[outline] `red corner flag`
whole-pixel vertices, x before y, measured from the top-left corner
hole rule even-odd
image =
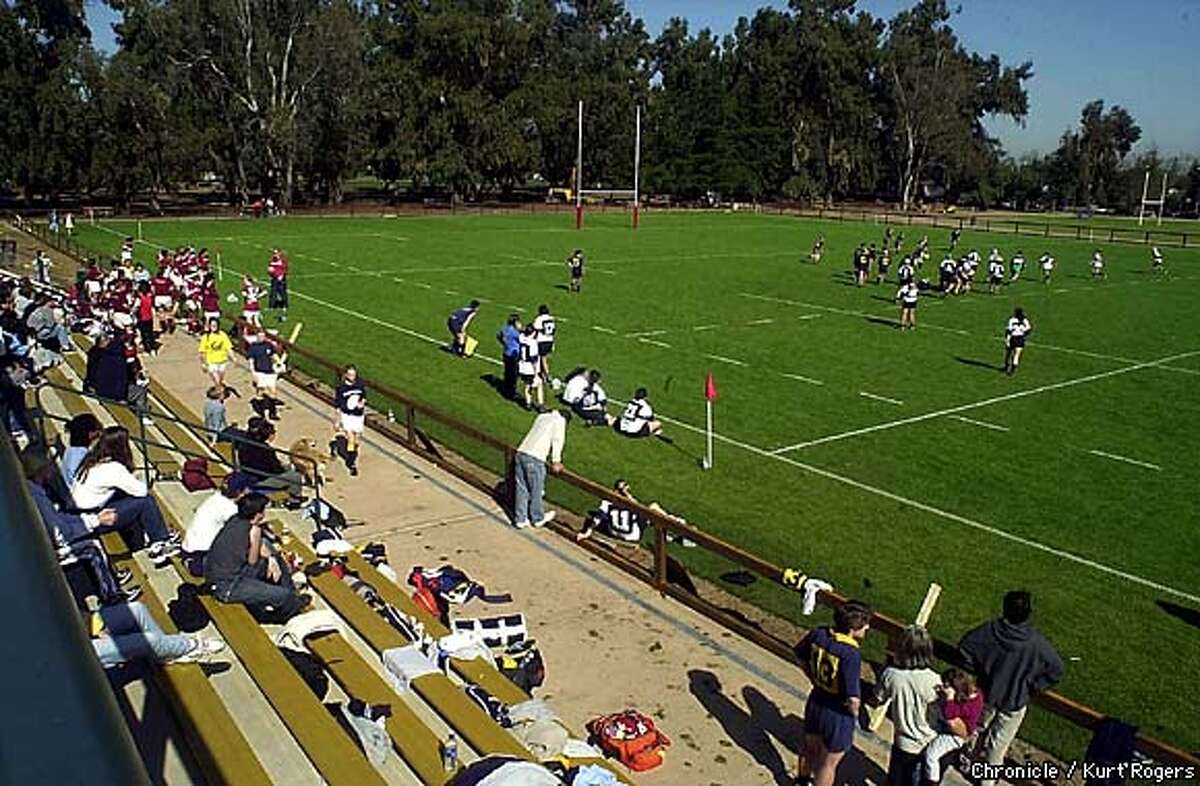
[[[705,382],[706,414],[706,454],[702,462],[703,469],[707,470],[712,468],[713,464],[713,402],[717,398],[718,393],[712,373],[708,371]]]
[[[718,393],[713,376],[709,371],[706,376],[705,387],[705,398],[709,401],[713,401],[718,397]]]

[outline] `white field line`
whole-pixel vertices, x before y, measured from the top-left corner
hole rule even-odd
[[[702,325],[694,327],[692,330],[698,332],[712,330],[722,327],[721,325],[713,324],[708,325]]]
[[[1008,432],[1010,428],[970,418],[960,415],[952,415],[951,418],[958,421],[996,431],[1003,432]]]
[[[868,319],[878,319],[887,320],[886,316],[880,314],[839,308],[819,304],[742,292],[741,296],[749,298],[769,302],[798,307],[808,308],[831,313]],[[920,327],[924,329],[941,331],[961,335],[970,335],[967,331],[963,330],[925,323],[921,323]]]
[[[651,330],[638,332],[634,332],[625,334],[625,338],[634,338],[651,337],[663,335],[670,331],[663,329],[658,329],[656,330]]]
[[[772,318],[764,318],[748,321],[746,324],[751,326],[760,325],[772,324],[775,320]]]
[[[772,453],[777,454],[842,440],[853,437],[959,413],[1003,402],[1027,397],[1051,391],[1088,383],[1124,374],[1143,369],[1156,367],[1181,359],[1200,354],[1200,349],[1145,362],[1023,390],[970,403],[839,433],[776,449]]]
[[[592,328],[594,331],[610,335],[618,335],[617,331],[613,330],[609,328],[597,325],[593,325]]]
[[[824,384],[822,381],[801,375],[792,373],[782,372],[778,372],[781,376],[809,384],[823,386]]]
[[[749,365],[742,361],[724,356],[720,355],[706,353],[704,356],[717,361],[742,367]]]
[[[1129,464],[1140,467],[1156,471],[1161,471],[1161,467],[1151,463],[1141,461],[1127,457],[1098,450],[1093,449],[1088,451],[1090,454]]]
[[[859,391],[860,398],[861,397],[886,403],[898,406],[903,406],[904,402],[899,400],[875,394],[865,391]]]
[[[637,340],[641,343],[647,344],[655,346],[662,348],[669,348],[672,346],[670,344],[656,340],[647,338],[641,338]]]
[[[767,450],[714,432],[714,439],[761,457],[778,461],[816,475],[890,500],[1056,557],[1129,582],[1175,596],[1200,605],[1200,597],[1183,591],[1017,535],[928,504],[920,502],[818,467]],[[429,336],[302,293],[293,291],[296,296],[351,317],[357,318],[433,345],[442,346],[444,342]],[[705,434],[705,429],[665,416],[659,416],[662,420],[697,434]],[[497,366],[502,365],[501,360],[477,353],[475,357]],[[1193,351],[1183,356],[1200,354]],[[613,398],[614,403],[623,403]]]

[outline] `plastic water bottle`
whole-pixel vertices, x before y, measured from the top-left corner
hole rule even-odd
[[[443,767],[446,772],[455,772],[458,768],[458,747],[456,735],[451,731],[443,745],[442,752]]]
[[[386,417],[388,423],[395,423],[396,418],[393,409],[388,409]]]

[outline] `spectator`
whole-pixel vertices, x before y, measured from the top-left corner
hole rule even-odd
[[[143,420],[147,421],[147,392],[149,383],[144,375],[136,372],[132,374],[123,342],[117,341],[103,332],[88,351],[84,385],[84,390],[106,399],[128,404]]]
[[[60,354],[74,349],[69,333],[63,323],[59,308],[49,296],[42,294],[38,294],[35,307],[26,319],[26,325],[40,344],[55,353]]]
[[[278,248],[273,248],[268,266],[269,286],[269,309],[283,311],[277,315],[277,322],[287,322],[288,296],[287,279],[289,267],[289,261]]]
[[[3,426],[14,436],[21,435],[27,440],[35,433],[28,415],[25,393],[31,378],[29,372],[16,356],[9,354],[0,355],[0,418]]]
[[[1031,595],[1025,591],[1011,591],[1004,596],[1002,617],[979,626],[966,634],[958,645],[968,670],[978,675],[986,698],[984,711],[979,724],[978,754],[990,764],[1002,765],[1007,750],[1019,731],[1032,694],[1047,690],[1059,682],[1063,674],[1063,664],[1053,647],[1029,621],[1032,613]],[[981,786],[994,786],[995,780],[980,780]]]
[[[884,671],[875,690],[875,701],[881,704],[890,701],[889,715],[894,723],[894,733],[886,781],[887,786],[920,786],[924,748],[937,736],[932,724],[940,694],[941,678],[932,668],[934,661],[932,640],[925,627],[913,625],[906,628],[898,644],[897,651],[890,664]]]
[[[141,588],[133,587],[122,590],[119,578],[111,566],[105,553],[92,536],[92,530],[100,526],[114,526],[117,522],[116,510],[106,508],[96,513],[68,513],[57,507],[51,499],[49,491],[54,480],[55,468],[53,462],[41,452],[27,449],[21,456],[22,466],[27,482],[27,487],[56,551],[60,564],[79,562],[87,565],[96,585],[98,596],[102,604],[121,603],[137,598]]]
[[[283,622],[300,612],[306,603],[294,589],[288,567],[268,543],[269,530],[264,527],[264,513],[269,500],[259,493],[249,493],[237,502],[237,514],[227,522],[214,539],[205,560],[205,579],[221,602],[243,604],[260,619]]]
[[[158,347],[155,326],[155,314],[154,299],[148,279],[138,282],[137,287],[137,299],[136,304],[137,328],[140,335],[143,350],[152,355],[156,355]]]
[[[96,612],[92,619],[94,650],[102,666],[107,669],[136,660],[145,660],[160,663],[181,663],[202,661],[224,649],[224,643],[217,639],[208,639],[186,634],[167,635],[153,619],[146,607],[140,603],[125,603],[106,607]]]
[[[103,432],[103,426],[95,415],[87,413],[74,416],[66,425],[68,444],[61,458],[61,475],[67,489],[71,488],[75,480],[78,469],[93,444]]]
[[[950,668],[943,673],[941,689],[941,716],[938,723],[938,735],[924,750],[922,782],[927,786],[940,784],[946,770],[957,756],[960,749],[975,733],[983,710],[984,700],[983,694],[978,690],[974,676],[959,668]]]
[[[504,376],[501,391],[503,396],[510,400],[517,400],[517,389],[518,369],[520,357],[520,341],[522,326],[519,316],[511,313],[505,325],[497,334],[497,339],[502,347],[502,353]]]
[[[211,442],[215,443],[221,433],[225,431],[228,425],[226,417],[226,408],[225,401],[228,397],[228,389],[213,384],[207,391],[203,414],[204,418],[204,424]]]
[[[547,468],[554,474],[562,471],[561,457],[565,442],[566,427],[572,417],[569,410],[561,409],[538,415],[517,449],[514,472],[515,478],[514,500],[515,504],[513,518],[516,528],[541,527],[555,518],[555,511],[543,512],[542,500]]]
[[[852,744],[861,702],[861,654],[859,648],[869,629],[871,610],[866,604],[850,599],[834,611],[834,627],[812,629],[797,645],[795,651],[803,671],[812,683],[812,689],[806,702],[804,713],[805,745],[800,762],[800,781],[811,780],[813,786],[833,786],[838,765]]]
[[[170,534],[157,503],[148,494],[148,487],[132,473],[133,465],[127,430],[119,425],[104,430],[80,465],[71,492],[76,506],[82,511],[98,511],[111,508],[116,514],[116,522],[106,526],[124,531],[140,529],[151,542],[147,553],[155,567],[163,567],[179,549],[178,539]]]
[[[247,355],[251,362],[255,390],[258,396],[250,401],[251,406],[258,415],[273,420],[279,420],[278,407],[283,403],[277,396],[278,374],[276,368],[277,355],[274,344],[270,340],[264,330],[260,329],[249,337],[251,339],[247,349]]]
[[[466,307],[452,312],[448,318],[447,326],[451,336],[450,352],[464,357],[468,355],[466,351],[468,332],[471,323],[477,314],[480,305],[479,301],[472,299]]]
[[[205,556],[224,524],[238,513],[237,502],[249,493],[254,479],[245,473],[235,472],[226,476],[220,489],[214,492],[199,505],[189,522],[181,546],[185,562],[193,575],[204,576],[203,564]]]
[[[627,437],[637,438],[660,435],[662,429],[661,422],[655,418],[653,410],[648,400],[648,391],[644,388],[638,388],[633,398],[627,405],[617,424],[617,432]]]
[[[275,427],[268,421],[260,417],[254,417],[247,423],[247,436],[250,441],[243,441],[236,444],[237,457],[241,469],[249,473],[254,480],[254,487],[259,490],[270,491],[287,490],[291,498],[291,504],[299,504],[302,500],[302,475],[294,469],[288,469],[280,462],[277,452],[269,444],[276,434]]]
[[[220,327],[219,319],[209,319],[206,324],[206,333],[202,336],[199,346],[203,367],[212,380],[214,385],[224,387],[224,381],[232,345],[228,335]]]

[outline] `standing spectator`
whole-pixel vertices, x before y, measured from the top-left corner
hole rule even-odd
[[[927,786],[940,784],[946,770],[953,762],[962,746],[975,734],[984,707],[984,696],[978,689],[974,675],[957,668],[950,668],[944,672],[941,690],[941,715],[938,725],[938,736],[925,748],[922,781]]]
[[[469,327],[479,310],[479,301],[472,299],[467,306],[456,310],[448,316],[447,326],[451,335],[450,352],[464,358],[470,355],[466,350]]]
[[[839,763],[852,745],[861,701],[861,661],[860,644],[869,630],[871,611],[867,605],[850,599],[834,611],[834,627],[812,629],[797,645],[795,651],[802,669],[813,685],[804,709],[805,745],[800,761],[800,782],[811,781],[812,786],[833,786]]]
[[[562,453],[565,443],[566,428],[571,418],[570,410],[561,409],[538,415],[517,449],[515,460],[514,525],[521,529],[531,526],[541,527],[555,518],[555,511],[543,511],[542,500],[547,469],[556,474],[562,471]]]
[[[228,427],[225,401],[228,396],[228,392],[226,388],[214,385],[210,387],[207,391],[203,414],[205,428],[212,443],[217,442],[220,435]]]
[[[196,576],[204,576],[204,559],[223,526],[238,513],[237,502],[247,495],[253,485],[253,478],[244,473],[235,472],[226,476],[220,489],[214,492],[199,505],[189,522],[181,545],[184,560],[192,574]]]
[[[256,413],[272,420],[279,420],[278,407],[283,402],[276,397],[277,393],[278,374],[276,370],[276,354],[274,345],[269,339],[265,331],[260,328],[248,338],[252,340],[247,349],[247,355],[251,362],[255,389],[258,396],[250,402]]]
[[[50,270],[53,264],[49,257],[44,250],[38,250],[31,265],[34,275],[34,279],[37,283],[47,285],[51,284]]]
[[[107,334],[102,333],[87,353],[87,363],[83,390],[106,399],[128,403],[145,421],[147,411],[146,384],[140,384],[145,380],[131,375],[124,342],[115,340]]]
[[[70,237],[74,235],[75,223],[72,211],[65,214],[64,226],[67,236]]]
[[[213,541],[206,557],[204,568],[205,578],[220,602],[243,604],[257,617],[283,623],[300,612],[305,604],[294,588],[288,566],[269,544],[269,532],[264,525],[264,513],[269,500],[259,493],[250,493],[237,502],[237,514],[224,525]]]
[[[94,651],[103,668],[108,669],[136,660],[145,660],[161,663],[185,663],[202,661],[224,649],[224,643],[218,639],[208,639],[188,634],[167,634],[160,628],[144,605],[139,602],[109,606],[94,613],[92,626]]]
[[[889,712],[895,728],[886,781],[887,786],[920,786],[924,748],[937,736],[932,724],[940,694],[941,678],[932,668],[934,661],[932,640],[924,627],[913,625],[905,629],[891,663],[884,671],[875,690],[875,699],[877,703],[891,702]]]
[[[117,519],[111,526],[119,530],[140,529],[150,541],[148,554],[155,567],[163,567],[178,550],[178,539],[170,534],[156,501],[150,496],[148,486],[133,474],[133,464],[127,429],[120,426],[113,426],[104,430],[79,467],[71,492],[75,505],[82,511],[114,510]]]
[[[206,333],[201,337],[198,350],[201,356],[203,367],[212,380],[214,385],[224,388],[224,381],[232,345],[230,338],[220,327],[219,319],[210,319],[207,323]]]
[[[274,248],[268,265],[269,285],[269,309],[283,312],[277,315],[277,322],[287,322],[288,296],[287,278],[289,269],[289,263],[287,259],[278,248]]]
[[[655,418],[653,410],[648,400],[648,391],[644,388],[640,388],[635,391],[634,397],[627,405],[617,424],[617,432],[624,436],[634,438],[653,436],[659,435],[662,430],[661,422]]]
[[[340,383],[335,390],[335,402],[338,419],[335,425],[336,436],[334,442],[336,455],[340,437],[344,436],[345,443],[343,458],[350,475],[357,476],[359,449],[365,426],[365,388],[358,376],[356,367],[352,365],[345,369]]]
[[[1053,647],[1029,621],[1032,613],[1031,596],[1027,591],[1009,591],[1004,597],[1002,618],[983,624],[967,633],[958,644],[966,668],[978,675],[986,698],[984,711],[979,724],[978,752],[988,764],[1001,765],[1012,741],[1016,738],[1032,694],[1047,690],[1059,682],[1063,674],[1063,663]],[[995,780],[981,780],[979,786],[994,786]]]
[[[137,284],[137,326],[141,339],[143,350],[153,356],[157,354],[157,339],[155,327],[155,311],[153,294],[149,282],[144,281]]]
[[[50,232],[57,235],[59,231],[59,223],[58,214],[56,209],[51,209],[48,219],[48,227]]]
[[[517,400],[517,391],[518,369],[520,357],[520,341],[522,330],[522,326],[519,316],[511,313],[505,325],[497,334],[497,341],[501,343],[504,373],[501,395],[510,400]]]

